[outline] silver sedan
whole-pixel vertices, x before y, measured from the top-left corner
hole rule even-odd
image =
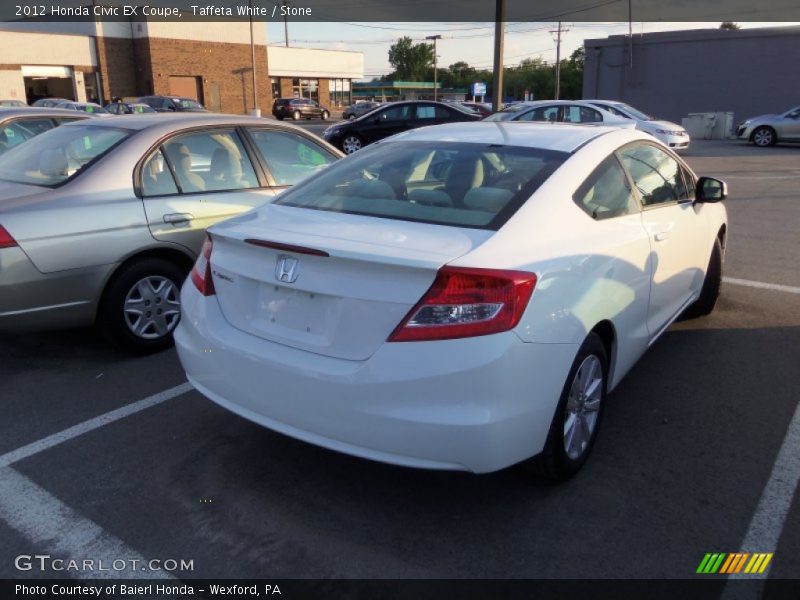
[[[800,142],[800,105],[780,114],[771,114],[754,117],[744,120],[737,128],[737,138],[750,141],[758,146],[764,147],[773,145],[779,142]]]
[[[0,156],[0,331],[23,331],[97,324],[103,333],[126,349],[143,353],[168,347],[180,316],[179,289],[201,249],[207,226],[265,203],[284,189],[342,157],[338,150],[299,128],[251,117],[204,114],[137,116],[84,120],[48,131]]]

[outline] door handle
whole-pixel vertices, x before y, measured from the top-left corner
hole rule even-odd
[[[194,219],[194,216],[190,213],[172,213],[163,215],[163,222],[175,225],[186,223]]]
[[[670,232],[666,231],[662,231],[660,232],[655,232],[654,237],[655,241],[663,241],[667,240],[670,236]]]

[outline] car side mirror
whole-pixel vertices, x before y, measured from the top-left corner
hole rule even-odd
[[[727,184],[723,181],[710,177],[700,177],[697,182],[696,189],[696,201],[709,203],[718,202],[728,197]]]

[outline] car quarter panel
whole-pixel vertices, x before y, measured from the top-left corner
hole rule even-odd
[[[458,266],[491,266],[536,272],[538,279],[533,295],[516,331],[525,342],[556,344],[580,344],[590,330],[602,321],[611,321],[617,340],[611,386],[615,385],[647,348],[649,334],[646,323],[651,277],[650,244],[639,213],[596,221],[576,205],[571,197],[597,166],[618,147],[629,141],[652,138],[635,130],[618,130],[601,136],[580,149],[558,169],[496,234],[481,246],[451,264]]]

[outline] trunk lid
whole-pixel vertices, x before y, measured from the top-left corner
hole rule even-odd
[[[210,228],[214,244],[211,262],[216,294],[223,314],[231,325],[245,332],[277,343],[331,357],[352,360],[365,360],[375,352],[428,289],[440,267],[473,249],[491,236],[494,232],[272,205],[260,209]],[[253,241],[312,249],[328,256],[313,255],[290,249],[255,245]]]

